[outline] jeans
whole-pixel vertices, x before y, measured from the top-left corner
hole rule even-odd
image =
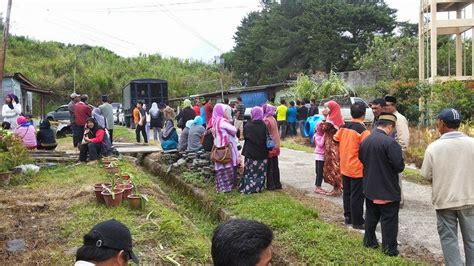
[[[344,217],[349,218],[351,222],[351,224],[356,225],[360,225],[364,224],[363,211],[364,200],[363,189],[363,178],[354,178],[343,176],[343,199],[344,213]]]
[[[108,129],[110,139],[111,145],[113,142],[113,129]]]
[[[315,160],[316,178],[315,184],[318,188],[319,187],[323,184],[322,183],[324,177],[323,175],[324,161]]]
[[[100,153],[101,155],[101,144],[89,143],[84,143],[80,145],[80,150],[79,161],[83,162],[87,161],[87,158],[88,156],[90,161],[94,161],[98,159],[99,155]]]
[[[289,135],[292,136],[296,136],[297,134],[297,123],[295,122],[288,122],[289,131]]]
[[[153,137],[155,141],[157,141],[159,137],[161,132],[161,128],[157,127],[152,128],[153,130]],[[161,139],[160,140],[161,142]]]
[[[304,120],[300,120],[298,121],[298,125],[300,132],[301,136],[303,137],[307,137],[306,133],[305,135],[305,131],[304,129],[306,121]]]
[[[280,138],[283,139],[286,137],[287,125],[287,121],[277,121],[277,123],[279,130]]]
[[[135,131],[136,135],[136,140],[139,144],[141,142],[140,137],[140,131],[142,134],[144,139],[144,143],[148,143],[147,135],[145,130],[145,126],[143,125],[138,125],[137,123]]]
[[[73,143],[74,147],[77,147],[82,141],[84,134],[84,126],[81,126],[76,124],[73,126],[75,126],[73,138]]]
[[[474,207],[460,210],[450,210],[448,209],[436,211],[437,217],[437,227],[445,260],[446,266],[457,265],[463,265],[462,259],[460,254],[458,240],[458,223],[460,227],[463,240],[466,260],[464,265],[474,266]]]
[[[397,241],[398,231],[399,212],[400,202],[398,201],[385,204],[374,204],[372,200],[366,198],[366,209],[364,241],[364,247],[375,248],[379,247],[375,232],[377,225],[380,220],[382,235],[382,251],[389,256],[398,256],[398,245]]]

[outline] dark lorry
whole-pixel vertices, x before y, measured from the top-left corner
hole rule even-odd
[[[153,102],[166,104],[168,103],[168,84],[166,80],[148,78],[144,79],[136,79],[131,81],[124,87],[122,91],[123,99],[123,108],[125,119],[125,123],[127,127],[131,127],[133,124],[133,109],[135,108],[137,101],[142,101],[145,103],[147,112],[151,106]]]

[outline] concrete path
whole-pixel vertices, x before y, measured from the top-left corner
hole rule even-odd
[[[424,247],[433,254],[442,256],[442,252],[437,232],[436,217],[435,211],[431,203],[431,187],[420,185],[405,181],[403,181],[403,186],[405,197],[405,203],[404,208],[400,210],[399,217],[399,242],[401,246],[406,245],[413,247]],[[283,148],[282,147],[279,162],[282,183],[303,192],[310,197],[318,197],[326,199],[342,207],[342,197],[332,197],[316,194],[312,191],[314,190],[315,174],[314,155],[309,153]],[[330,185],[322,184],[327,191],[333,189]],[[379,242],[382,237],[378,234]],[[343,215],[341,211],[341,222]]]

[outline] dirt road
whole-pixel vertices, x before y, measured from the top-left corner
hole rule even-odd
[[[442,253],[437,231],[435,211],[431,203],[431,187],[420,185],[403,180],[403,187],[405,195],[405,204],[404,208],[400,210],[399,237],[400,249],[419,249],[418,252],[422,252],[426,254],[426,250],[434,256],[441,257]],[[302,192],[309,197],[320,197],[337,204],[342,207],[342,197],[331,197],[319,195],[313,192],[315,179],[314,168],[314,155],[309,153],[283,148],[279,160],[282,184],[290,186]],[[323,184],[324,189],[331,190],[331,185]],[[343,223],[343,215],[341,210],[340,222]],[[379,241],[381,241],[380,233],[378,235]]]

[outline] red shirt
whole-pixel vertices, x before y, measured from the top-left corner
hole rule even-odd
[[[200,106],[196,105],[194,106],[193,107],[193,108],[197,116],[200,116]]]
[[[206,122],[207,128],[211,128],[212,126],[212,119],[213,107],[210,103],[206,103],[204,107],[205,114],[206,118]]]
[[[75,124],[81,126],[85,126],[86,122],[87,119],[91,117],[91,109],[88,105],[83,102],[79,102],[74,105],[74,112],[75,120]]]
[[[103,129],[99,129],[99,131],[98,129],[95,135],[95,138],[89,140],[93,143],[98,144],[99,144],[103,142],[104,134],[105,136],[105,131]]]

